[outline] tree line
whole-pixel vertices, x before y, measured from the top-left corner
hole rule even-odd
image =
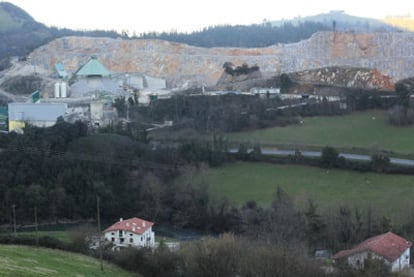
[[[189,33],[169,32],[164,32],[160,33],[154,32],[149,32],[141,34],[138,38],[149,39],[159,39],[203,47],[264,47],[280,43],[291,43],[306,39],[316,32],[330,30],[330,28],[321,23],[309,21],[305,21],[297,24],[293,24],[289,22],[285,22],[279,26],[273,26],[269,23],[265,24],[241,25],[231,26],[232,25],[212,26],[204,28],[202,30]]]
[[[129,109],[129,118],[134,121],[155,122],[173,121],[176,129],[181,129],[190,128],[202,133],[225,132],[229,132],[295,124],[300,123],[300,116],[323,115],[338,115],[346,113],[348,110],[341,109],[338,102],[328,102],[326,98],[322,101],[310,100],[306,100],[307,104],[286,109],[279,109],[279,107],[293,105],[306,101],[302,99],[290,100],[282,100],[278,97],[272,97],[268,96],[264,98],[258,96],[230,94],[225,95],[209,96],[192,96],[176,95],[168,99],[161,99],[153,101],[147,107],[134,104],[134,100],[128,101],[118,101],[116,106],[118,111],[123,111],[124,116],[128,107]]]

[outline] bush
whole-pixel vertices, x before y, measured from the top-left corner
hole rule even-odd
[[[406,107],[401,105],[396,105],[391,108],[388,112],[388,118],[389,122],[391,125],[400,126],[410,125],[414,123],[414,110],[411,108]]]
[[[339,155],[337,151],[332,147],[327,146],[322,149],[321,160],[321,165],[326,168],[332,168],[337,166],[338,158]]]
[[[371,160],[370,164],[372,169],[373,170],[377,172],[382,172],[386,171],[389,168],[390,164],[390,158],[382,154],[375,154],[371,156]]]
[[[184,276],[198,276],[202,277],[217,276],[322,276],[324,275],[321,269],[301,254],[293,255],[291,249],[288,251],[279,247],[262,243],[257,241],[252,241],[230,234],[224,234],[217,238],[209,238],[199,241],[185,244],[179,252],[182,257],[182,268]]]

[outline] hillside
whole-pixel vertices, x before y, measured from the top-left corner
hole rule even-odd
[[[222,74],[224,63],[230,62],[237,66],[246,63],[250,65],[258,65],[264,78],[280,74],[327,67],[347,67],[376,69],[379,73],[391,77],[391,83],[414,76],[414,33],[371,33],[367,34],[320,32],[315,34],[309,39],[297,43],[276,45],[262,48],[204,48],[156,40],[127,40],[103,38],[68,37],[57,39],[37,49],[30,54],[30,58],[36,65],[39,71],[43,70],[49,74],[53,74],[53,67],[56,62],[62,62],[68,71],[73,72],[92,55],[97,55],[99,60],[110,70],[116,72],[141,72],[151,76],[167,78],[169,86],[179,86],[183,83],[193,80],[198,81],[202,80],[206,85],[214,86]],[[379,89],[389,89],[388,83],[386,87],[372,87]]]
[[[20,8],[8,2],[0,2],[0,60],[5,57],[10,56],[24,56],[31,52],[34,49],[56,38],[71,35],[86,36],[96,36],[119,37],[120,35],[112,31],[75,31],[67,29],[59,29],[52,27],[48,27],[41,23],[37,22],[26,12]]]
[[[15,31],[20,29],[24,26],[33,24],[37,24],[33,18],[27,13],[23,10],[16,6],[10,3],[6,2],[0,2],[0,32],[6,32]]]
[[[86,256],[62,251],[43,248],[35,248],[27,246],[4,245],[0,245],[0,276],[7,277],[23,276],[27,277],[44,276],[93,276],[97,277],[104,276],[114,276],[125,277],[140,276],[135,274],[129,273],[113,265],[105,263],[103,273],[99,268],[99,260]]]
[[[291,43],[310,38],[312,34],[322,31],[356,32],[360,33],[375,32],[394,32],[402,30],[398,24],[389,25],[387,22],[370,18],[358,17],[346,14],[341,11],[330,11],[332,12],[317,15],[276,21],[265,21],[259,24],[230,26],[231,25],[217,26],[211,26],[202,30],[187,34],[174,32],[168,33],[145,33],[139,38],[152,39],[160,39],[204,47],[263,47],[281,43]]]
[[[52,39],[53,35],[49,31],[44,25],[37,22],[28,14],[17,6],[7,2],[0,2],[0,59],[9,55],[22,55]]]
[[[274,26],[280,26],[286,22],[290,23],[294,25],[298,25],[304,22],[309,22],[318,23],[332,30],[343,31],[366,32],[385,32],[383,31],[392,32],[399,31],[400,29],[398,25],[389,25],[388,22],[374,19],[370,18],[359,17],[346,14],[342,11],[331,11],[328,13],[319,14],[305,17],[299,17],[292,19],[283,20],[277,21],[269,21]]]

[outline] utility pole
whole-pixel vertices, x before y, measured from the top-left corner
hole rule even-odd
[[[12,205],[13,221],[13,232],[14,236],[17,236],[16,229],[16,215],[15,211],[16,205],[14,204]]]
[[[35,229],[36,243],[37,248],[39,245],[38,227],[37,211],[37,206],[34,207],[34,213],[35,225]]]
[[[101,234],[100,217],[100,197],[98,196],[96,196],[97,202],[97,216],[98,240],[98,247],[100,262],[100,270],[103,271],[103,259],[101,243]]]

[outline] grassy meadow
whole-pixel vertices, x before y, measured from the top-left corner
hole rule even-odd
[[[204,183],[209,184],[210,189],[219,197],[225,196],[240,207],[248,200],[254,200],[264,206],[268,205],[273,201],[277,185],[290,195],[300,209],[306,207],[308,199],[314,200],[321,210],[335,209],[341,205],[346,205],[350,207],[357,207],[363,209],[370,207],[375,211],[388,216],[395,223],[405,221],[408,216],[414,215],[411,211],[414,207],[414,177],[407,175],[389,175],[373,173],[360,173],[353,171],[325,169],[305,166],[287,165],[279,165],[263,163],[250,163],[239,162],[216,168],[204,169],[187,173],[178,180],[187,183],[199,184]]]
[[[100,271],[100,267],[99,260],[86,256],[62,251],[43,248],[37,248],[25,246],[7,245],[0,245],[0,276],[5,277],[11,277],[22,276],[26,277],[53,276],[89,276],[87,277],[110,276],[124,277],[141,276],[139,275],[130,273],[108,263],[104,263],[104,272]]]
[[[381,149],[388,150],[400,153],[410,153],[414,154],[414,127],[394,127],[387,123],[387,112],[374,110],[365,112],[358,112],[342,116],[325,116],[304,118],[302,124],[284,127],[278,127],[245,132],[231,133],[226,134],[229,140],[258,142],[262,144],[289,144],[293,145],[330,146],[350,149],[354,147],[365,148],[380,147]]]

